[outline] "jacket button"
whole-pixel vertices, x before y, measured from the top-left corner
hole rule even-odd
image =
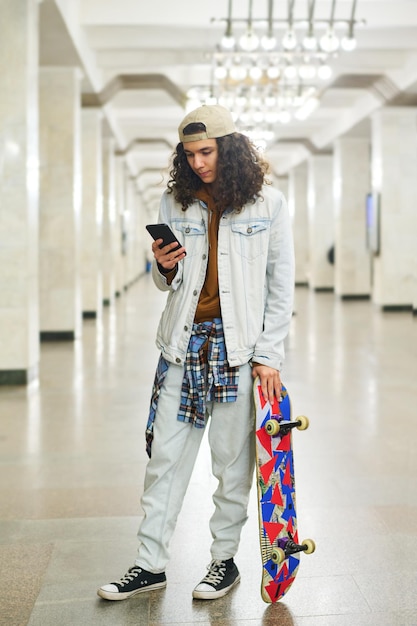
[[[181,359],[177,357],[176,359],[176,363],[181,363]]]
[[[249,235],[252,231],[252,227],[248,227],[247,229],[247,233],[249,233]]]
[[[193,293],[194,296],[197,296],[198,295],[198,291],[196,290],[194,290]]]
[[[206,254],[203,254],[202,259],[205,260],[207,258]]]
[[[185,232],[185,233],[189,233],[190,231],[190,227],[186,227]]]
[[[188,331],[188,327],[186,324],[184,327],[184,331]]]

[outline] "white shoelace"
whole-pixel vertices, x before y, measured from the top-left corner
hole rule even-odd
[[[216,585],[221,582],[226,572],[226,566],[223,561],[213,560],[207,568],[209,571],[202,582]]]
[[[119,580],[117,584],[118,584],[123,587],[123,586],[127,584],[133,580],[139,575],[142,570],[138,567],[134,567],[134,568],[129,569],[127,573]]]

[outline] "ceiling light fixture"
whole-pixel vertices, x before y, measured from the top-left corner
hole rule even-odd
[[[263,50],[269,51],[275,49],[277,44],[277,40],[274,35],[273,28],[273,0],[268,0],[268,29],[266,34],[262,36],[261,41],[261,46]]]
[[[346,51],[352,51],[357,48],[357,43],[356,39],[354,35],[355,13],[357,1],[353,0],[351,12],[351,16],[348,28],[348,33],[342,38],[341,45],[342,49]]]
[[[228,0],[228,13],[226,29],[225,33],[222,38],[221,43],[221,47],[225,50],[232,50],[235,45],[235,39],[232,33],[232,0]]]
[[[332,0],[331,11],[327,32],[321,37],[320,42],[320,46],[324,52],[332,53],[337,51],[339,47],[339,39],[335,33],[334,26],[334,17],[336,5],[336,0]]]
[[[274,18],[273,13],[274,0],[268,0],[267,4],[268,8],[266,18],[253,17],[253,0],[249,0],[247,18],[233,17],[233,0],[228,0],[228,9],[227,18],[213,18],[212,22],[221,21],[226,21],[226,28],[219,47],[223,50],[235,50],[237,46],[236,38],[233,33],[233,26],[244,23],[244,31],[239,40],[239,48],[246,52],[254,52],[260,47],[267,52],[277,50],[279,38],[276,31],[277,27],[285,32],[281,38],[282,51],[303,50],[317,50],[319,39],[316,32],[325,29],[325,33],[320,38],[320,46],[324,52],[333,52],[340,49],[340,43],[339,38],[336,34],[336,28],[347,27],[347,31],[342,40],[346,46],[342,49],[351,50],[356,46],[354,31],[356,24],[364,24],[363,20],[359,21],[355,19],[357,0],[352,0],[350,18],[336,19],[336,12],[337,0],[332,0],[329,18],[316,18],[315,13],[316,0],[301,0],[307,3],[307,17],[295,17],[296,0],[287,0],[287,18]],[[296,33],[298,29],[305,31],[299,42]]]
[[[252,52],[256,50],[259,46],[259,38],[253,30],[252,22],[252,18],[253,0],[249,0],[249,5],[247,25],[247,29],[245,33],[240,37],[239,41],[239,45],[242,50],[246,52]],[[231,2],[231,0],[228,1]]]
[[[254,127],[264,125],[270,134],[276,124],[288,124],[291,120],[304,119],[319,106],[319,84],[331,78],[333,71],[331,66],[340,50],[348,52],[356,48],[355,29],[360,22],[354,17],[358,0],[351,0],[350,19],[336,17],[337,0],[332,0],[329,18],[317,17],[315,13],[316,0],[287,0],[287,14],[285,18],[274,17],[274,0],[267,0],[267,16],[253,15],[253,0],[248,0],[247,17],[233,16],[233,0],[228,0],[227,18],[213,18],[213,22],[225,22],[226,28],[214,52],[210,53],[212,64],[210,92],[210,102],[214,99],[232,109],[241,126],[254,132]],[[207,102],[207,89],[201,88],[201,103]],[[307,9],[307,15],[301,16],[298,3]],[[344,34],[340,39],[338,33],[344,28]]]
[[[293,14],[294,10],[295,0],[288,0],[288,26],[287,31],[284,36],[282,40],[282,45],[285,50],[294,50],[297,46],[297,39],[294,31],[293,24]]]
[[[314,32],[314,16],[315,0],[309,0],[308,7],[308,29],[303,39],[302,44],[305,50],[311,51],[316,50],[318,45],[317,38]]]

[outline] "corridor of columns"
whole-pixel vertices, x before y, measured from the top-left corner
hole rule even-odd
[[[0,581],[3,590],[0,617],[1,626],[149,625],[258,626],[415,626],[417,622],[417,511],[416,320],[408,313],[384,313],[368,301],[341,302],[331,293],[317,293],[302,287],[296,289],[296,310],[287,344],[287,360],[283,377],[292,397],[294,414],[308,414],[311,428],[294,435],[298,511],[300,536],[315,538],[316,553],[303,556],[299,574],[287,596],[278,605],[266,606],[260,596],[260,561],[255,493],[251,499],[249,517],[236,559],[243,580],[227,597],[214,601],[195,601],[190,594],[210,561],[208,521],[212,510],[211,493],[215,490],[207,447],[204,441],[174,536],[166,590],[145,593],[123,602],[107,602],[96,597],[96,587],[122,576],[135,559],[137,527],[141,517],[140,500],[146,458],[144,436],[151,387],[158,355],[154,342],[156,324],[166,296],[155,289],[150,274],[145,274],[97,320],[84,320],[82,341],[42,343],[39,382],[27,387],[4,387],[0,395],[0,411],[2,416],[0,494]]]
[[[188,625],[417,626],[417,210],[417,12],[411,0],[305,0],[253,3],[254,18],[246,21],[244,3],[234,3],[233,19],[224,20],[229,0],[213,0],[209,3],[123,0],[0,0],[0,473],[0,626]],[[158,357],[154,334],[166,297],[154,287],[150,273],[152,242],[144,226],[155,223],[178,139],[177,126],[190,109],[214,97],[231,111],[238,131],[249,135],[270,164],[269,180],[288,200],[295,248],[295,310],[286,344],[287,356],[283,377],[292,398],[294,414],[307,414],[310,429],[294,433],[297,498],[300,538],[313,538],[318,549],[303,558],[294,586],[280,603],[268,607],[260,597],[261,566],[255,488],[236,561],[243,579],[226,597],[210,602],[192,600],[191,591],[204,575],[210,559],[209,521],[216,482],[212,475],[207,441],[203,443],[172,543],[166,590],[144,593],[126,602],[105,602],[95,594],[99,586],[120,578],[134,562],[145,466],[145,432],[151,389]],[[235,51],[218,52],[229,25],[237,37],[254,26],[261,42],[267,6],[274,9],[272,49],[235,55]],[[321,46],[328,39],[340,47],[335,55]],[[225,73],[237,90],[229,94]]]

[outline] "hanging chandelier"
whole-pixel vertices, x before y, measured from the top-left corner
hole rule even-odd
[[[299,0],[297,7],[306,10],[304,18],[295,17],[296,0],[287,0],[287,15],[285,19],[274,18],[274,0],[267,0],[265,18],[253,18],[253,0],[249,0],[247,18],[233,16],[233,0],[228,0],[228,18],[213,18],[211,22],[225,22],[225,30],[214,51],[210,53],[211,67],[211,87],[193,87],[188,94],[193,106],[198,102],[223,104],[232,110],[241,128],[251,134],[251,130],[263,128],[266,143],[273,133],[273,126],[307,118],[319,104],[319,86],[332,77],[332,63],[340,51],[351,51],[356,48],[355,27],[359,23],[355,18],[357,0],[352,0],[349,18],[336,18],[336,0],[331,1],[330,16],[318,18],[315,14],[316,0]]]
[[[306,18],[294,18],[296,0],[287,0],[287,18],[283,19],[273,18],[274,0],[267,0],[268,5],[266,18],[253,18],[253,0],[249,0],[248,13],[247,18],[233,17],[233,0],[228,0],[228,18],[212,19],[213,22],[219,21],[226,22],[226,28],[219,47],[225,51],[240,50],[248,52],[254,52],[258,50],[270,51],[280,49],[286,51],[298,49],[306,52],[320,50],[327,53],[335,52],[340,48],[347,51],[355,50],[357,44],[354,32],[355,25],[359,23],[355,19],[357,0],[352,0],[349,18],[336,18],[336,8],[337,0],[331,0],[330,13],[328,18],[316,18],[315,13],[316,0],[307,0],[298,3],[306,5]],[[234,34],[234,26],[244,24],[244,32],[239,37]],[[276,26],[284,29],[284,35],[281,39],[281,47],[275,31]],[[344,27],[345,31],[341,41],[337,35],[335,30],[340,27]],[[302,28],[302,35],[297,38],[296,29]]]

